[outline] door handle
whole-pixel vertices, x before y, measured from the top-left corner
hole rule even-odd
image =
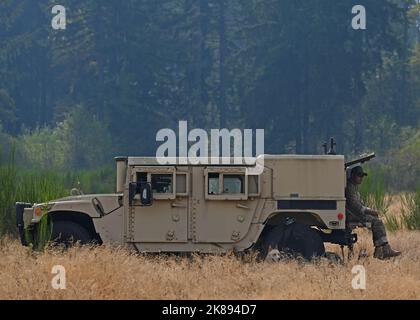
[[[237,203],[237,205],[235,205],[239,208],[246,209],[251,209],[249,207],[243,204]]]
[[[183,204],[171,203],[171,207],[184,208],[188,207],[187,206]]]

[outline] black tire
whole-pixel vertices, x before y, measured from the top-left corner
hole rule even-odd
[[[66,246],[70,246],[75,243],[86,244],[90,243],[94,240],[88,231],[82,226],[78,224],[71,221],[57,221],[53,223],[53,227],[51,239],[54,244],[63,244]]]
[[[295,222],[289,225],[283,224],[272,226],[267,226],[262,235],[262,240],[259,247],[261,258],[265,258],[270,248],[273,249],[277,249],[288,257],[302,257],[309,261],[314,258],[324,256],[325,252],[324,242],[318,232],[309,226]]]

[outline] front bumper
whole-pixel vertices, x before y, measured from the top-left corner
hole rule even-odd
[[[28,244],[25,238],[25,232],[24,219],[23,217],[24,213],[24,209],[32,207],[32,203],[16,202],[15,206],[16,216],[16,222],[19,234],[20,240],[22,244],[22,245],[27,246]]]

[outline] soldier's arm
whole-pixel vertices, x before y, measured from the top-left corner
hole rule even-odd
[[[365,206],[364,206],[356,189],[353,185],[349,185],[346,189],[346,205],[348,209],[351,212],[355,215],[359,216],[363,216],[369,208]]]

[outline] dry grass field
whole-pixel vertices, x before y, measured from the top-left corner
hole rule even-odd
[[[335,264],[325,260],[309,263],[294,261],[285,261],[273,264],[256,262],[251,257],[239,258],[232,255],[222,256],[201,256],[185,257],[138,255],[121,248],[100,247],[92,248],[85,247],[73,248],[65,252],[50,248],[44,252],[34,252],[27,248],[21,246],[17,240],[6,238],[0,239],[0,299],[420,299],[420,231],[400,231],[389,235],[392,245],[403,252],[403,256],[387,261],[379,261],[372,257],[373,251],[369,232],[358,229],[359,241],[355,247],[355,256],[343,264]],[[363,265],[366,270],[366,290],[356,290],[352,289],[352,268],[356,265]],[[53,289],[51,282],[54,276],[51,269],[55,265],[63,265],[66,271],[66,289],[62,290]],[[359,258],[358,254],[364,248],[367,252],[369,257]],[[328,251],[340,252],[338,246],[327,246]]]
[[[245,261],[233,256],[213,256],[185,258],[148,256],[140,256],[119,248],[100,247],[94,248],[73,248],[64,253],[56,250],[48,250],[42,253],[34,253],[23,247],[15,240],[3,239],[0,245],[0,299],[420,299],[420,232],[400,232],[390,236],[395,247],[404,251],[403,256],[389,261],[379,261],[371,257],[372,253],[369,234],[365,232],[359,232],[362,241],[356,247],[356,254],[362,247],[367,249],[369,257],[360,259],[356,256],[350,261],[344,264],[333,264],[326,260],[312,263],[305,263],[294,261],[282,262],[277,264],[257,263],[249,259]],[[366,290],[353,290],[352,285],[352,266],[362,264],[366,269]],[[63,265],[66,270],[66,290],[54,290],[50,282],[54,276],[51,272],[53,265]]]

